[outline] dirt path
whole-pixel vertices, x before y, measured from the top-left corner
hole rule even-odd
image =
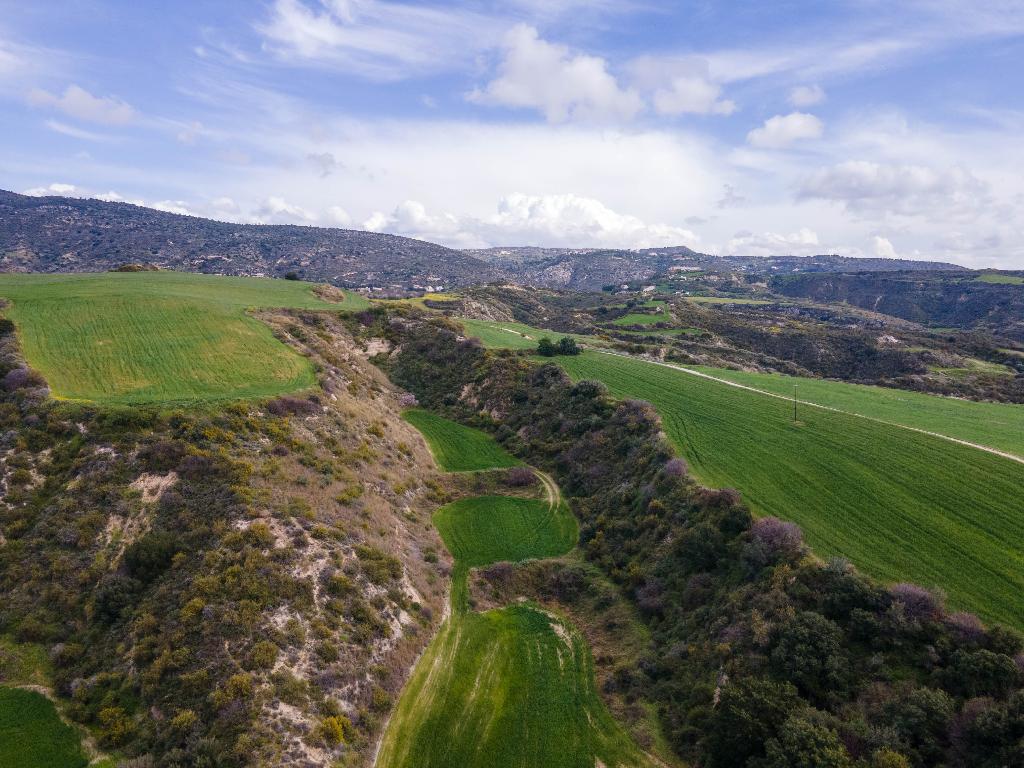
[[[796,399],[797,404],[842,414],[938,438],[986,452],[1024,465],[1024,458],[1015,454],[940,433],[906,425],[804,400]],[[794,402],[794,398],[734,382],[699,371],[684,366],[591,347],[587,349],[596,353],[640,360],[647,363],[669,368],[694,376],[788,402]]]
[[[545,498],[552,510],[562,503],[562,495],[559,487],[555,481],[547,474],[533,467],[530,467],[538,477],[544,487]]]

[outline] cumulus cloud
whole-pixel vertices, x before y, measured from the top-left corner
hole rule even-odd
[[[806,199],[822,199],[840,203],[849,209],[860,212],[880,212],[937,217],[946,217],[952,211],[973,211],[988,200],[988,186],[963,167],[940,169],[920,165],[888,164],[858,160],[844,162],[829,168],[821,169],[804,179],[799,188],[799,197]]]
[[[873,249],[874,255],[881,258],[898,258],[896,250],[891,241],[885,237],[875,235],[872,239]]]
[[[328,208],[327,213],[328,220],[334,225],[345,228],[351,227],[352,223],[352,217],[343,207],[335,205]]]
[[[67,87],[62,95],[56,95],[38,88],[31,90],[28,96],[29,103],[36,107],[54,109],[80,120],[110,125],[119,125],[131,122],[136,116],[135,110],[125,102],[115,97],[98,97],[77,85],[73,84]]]
[[[747,136],[747,142],[756,147],[773,149],[784,148],[796,141],[819,138],[823,132],[823,124],[818,118],[811,114],[799,112],[794,112],[787,115],[777,115],[765,121],[764,125],[749,132]]]
[[[791,105],[797,108],[804,108],[816,105],[824,101],[826,97],[824,90],[818,85],[804,85],[793,88],[789,93],[788,100]]]
[[[609,73],[604,59],[589,55],[572,53],[567,46],[551,43],[540,38],[536,29],[521,23],[508,32],[504,41],[504,55],[497,77],[483,88],[472,91],[466,98],[478,104],[539,110],[549,121],[631,119],[643,109],[643,102],[636,90],[621,87],[615,77]]]
[[[494,214],[483,218],[461,217],[450,213],[432,214],[420,202],[406,201],[389,214],[376,213],[363,225],[367,229],[408,235],[459,247],[484,247],[493,245],[534,244],[586,247],[608,247],[637,248],[670,245],[696,245],[699,239],[692,231],[672,225],[648,223],[633,215],[618,213],[595,199],[572,194],[534,195],[515,193],[501,199]]]
[[[253,212],[257,223],[278,224],[310,224],[316,221],[317,215],[297,205],[291,204],[282,197],[278,196],[270,196]]]
[[[628,70],[636,87],[645,92],[652,92],[653,105],[656,112],[663,115],[699,114],[730,115],[738,108],[733,100],[721,98],[722,87],[710,78],[707,59],[697,57],[662,57],[644,56],[630,62]]]
[[[77,189],[75,185],[71,184],[56,182],[44,187],[35,187],[25,190],[23,194],[31,196],[48,196],[52,195],[61,196],[73,196]]]
[[[687,113],[702,114],[731,115],[736,109],[736,104],[732,100],[719,98],[721,94],[721,87],[699,76],[680,76],[673,78],[669,87],[660,89],[655,92],[653,98],[655,108],[660,114],[675,115]]]
[[[189,205],[186,201],[176,200],[162,200],[148,205],[150,207],[160,211],[182,215],[196,216],[201,214],[199,214],[190,209]]]
[[[752,233],[743,231],[737,232],[729,242],[727,248],[729,253],[751,256],[792,255],[816,255],[823,252],[816,232],[805,226],[792,233],[784,234],[773,232]]]

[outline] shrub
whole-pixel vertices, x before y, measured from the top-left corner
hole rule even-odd
[[[319,411],[319,405],[310,400],[287,395],[283,395],[270,401],[266,404],[266,408],[267,412],[275,416],[308,415]]]
[[[527,487],[533,485],[536,481],[536,476],[531,468],[523,466],[517,466],[508,470],[505,476],[505,481],[508,486],[513,487]]]
[[[843,686],[847,673],[847,660],[842,647],[843,637],[841,629],[833,622],[816,612],[806,611],[799,614],[780,631],[771,655],[772,666],[777,673],[796,684],[802,690],[814,695]]]
[[[566,336],[560,339],[557,345],[557,354],[561,355],[570,356],[580,355],[581,350],[574,338]]]
[[[851,765],[851,760],[835,730],[816,724],[802,714],[795,714],[784,723],[776,737],[769,739],[766,745],[766,758],[760,765],[766,768],[845,768]]]
[[[246,660],[246,668],[251,670],[262,669],[271,669],[274,665],[277,659],[279,652],[278,646],[268,640],[263,640],[256,643],[250,650]]]
[[[126,548],[124,555],[125,567],[129,574],[145,584],[150,582],[163,573],[171,565],[174,555],[179,551],[179,540],[176,534],[166,531],[152,531]]]
[[[743,560],[756,570],[780,561],[792,561],[803,553],[802,530],[795,524],[770,516],[755,520],[750,530],[750,541],[743,550]]]
[[[355,729],[350,720],[342,715],[334,715],[323,718],[317,730],[319,736],[328,747],[335,747],[347,743],[355,734]]]
[[[544,337],[539,340],[537,350],[538,355],[546,357],[554,357],[557,353],[557,349],[554,343],[548,337]]]
[[[902,606],[907,617],[917,621],[928,621],[936,619],[940,616],[942,609],[942,601],[940,596],[918,585],[907,583],[899,583],[890,588],[890,592],[894,600]]]

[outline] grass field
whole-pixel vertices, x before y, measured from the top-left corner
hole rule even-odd
[[[997,273],[983,273],[974,279],[978,281],[999,284],[1024,285],[1024,277],[1016,275]]]
[[[81,747],[78,732],[61,720],[53,704],[44,696],[37,692],[0,686],[0,768],[79,768],[87,765],[88,761]]]
[[[313,284],[291,281],[164,272],[69,275],[0,274],[0,296],[11,302],[4,314],[15,322],[27,362],[45,377],[56,397],[112,404],[203,401],[269,396],[313,386],[315,376],[308,362],[275,339],[266,325],[246,314],[249,308],[357,308],[369,306],[362,297],[349,293],[341,304],[324,302],[313,293]]]
[[[481,431],[454,422],[425,409],[410,409],[403,412],[403,418],[423,434],[439,467],[446,472],[472,471],[515,466],[522,463],[498,445],[492,437]]]
[[[484,496],[460,500],[441,508],[434,514],[434,522],[447,548],[459,564],[468,567],[477,567],[500,561],[521,561],[526,559],[552,557],[564,554],[572,549],[577,540],[578,532],[575,519],[564,504],[550,505],[543,500],[496,496]]]
[[[910,427],[931,431],[1005,451],[1024,457],[1024,406],[961,400],[895,389],[773,374],[751,373],[696,366],[691,366],[696,370],[737,383],[789,397],[793,396],[795,384],[798,399]]]
[[[799,522],[817,554],[845,556],[867,573],[889,581],[909,580],[945,589],[953,606],[974,611],[984,618],[1024,627],[1024,486],[1024,465],[946,440],[844,414],[801,405],[795,424],[790,403],[646,362],[587,351],[579,357],[557,359],[575,379],[597,379],[607,384],[613,396],[646,399],[659,410],[667,433],[690,463],[694,474],[708,486],[738,488],[755,511]]]

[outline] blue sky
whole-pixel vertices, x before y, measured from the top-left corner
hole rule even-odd
[[[60,193],[123,200],[226,220],[347,226],[411,235],[459,247],[514,245],[643,247],[682,243],[712,253],[835,253],[952,260],[971,266],[1024,266],[1024,2],[888,2],[614,2],[610,0],[403,3],[372,0],[288,0],[155,3],[96,0],[32,3],[0,0],[0,187],[36,194]]]

